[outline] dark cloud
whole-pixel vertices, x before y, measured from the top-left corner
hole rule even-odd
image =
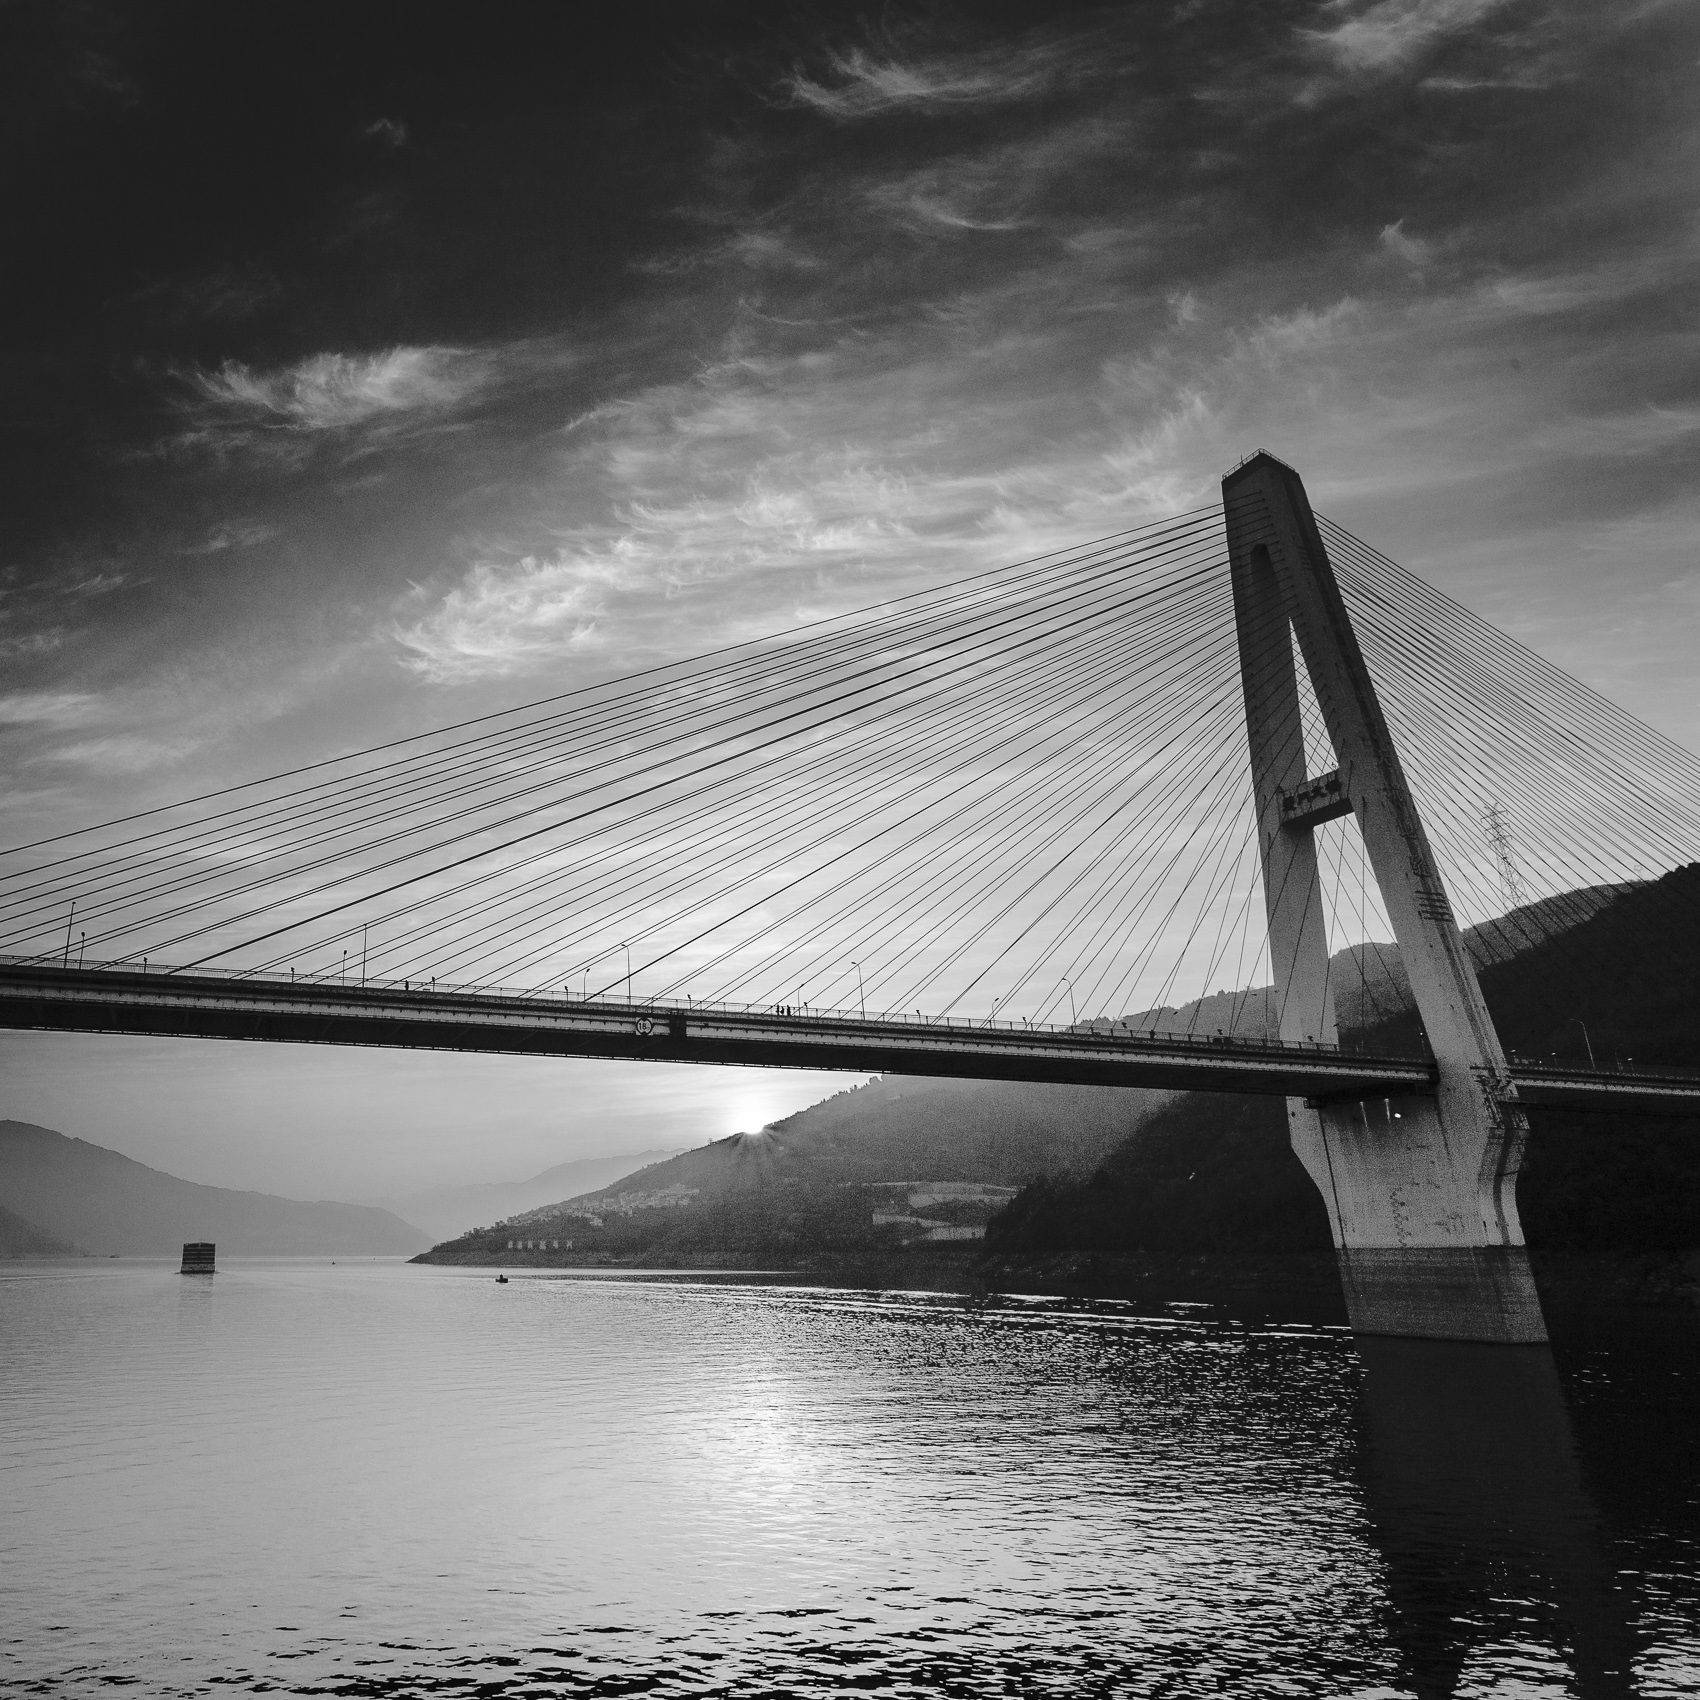
[[[137,560],[209,556],[233,506],[266,536],[288,531],[304,597],[349,597],[365,643],[404,633],[398,659],[443,679],[480,671],[441,648],[458,631],[504,677],[587,649],[616,664],[626,629],[665,643],[644,601],[656,583],[721,585],[730,620],[754,618],[790,547],[819,584],[934,571],[934,554],[1096,523],[1120,504],[1193,498],[1245,433],[1294,433],[1361,491],[1361,465],[1425,454],[1432,484],[1530,476],[1579,456],[1610,465],[1617,489],[1655,488],[1692,407],[1688,333],[1668,308],[1692,276],[1677,140],[1689,131],[1658,77],[1682,26],[1673,8],[1614,15],[1506,0],[1289,0],[1271,7],[1064,8],[1037,25],[1017,7],[894,14],[657,6],[589,31],[556,8],[520,6],[478,33],[426,7],[400,37],[375,12],[342,22],[335,65],[324,63],[312,19],[179,5],[122,28],[92,11],[56,51],[76,83],[80,38],[101,39],[115,96],[48,162],[26,251],[81,260],[68,292],[61,259],[40,267],[12,356],[51,427],[13,452],[51,455],[56,471],[13,515],[13,559],[73,547],[91,509]],[[1455,456],[1460,429],[1494,449]],[[192,627],[217,642],[217,605]]]

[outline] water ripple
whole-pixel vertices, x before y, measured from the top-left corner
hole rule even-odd
[[[315,1694],[349,1696],[1151,1695],[1664,1694],[1692,1692],[1700,1670],[1694,1462],[1674,1461],[1653,1501],[1574,1443],[1555,1379],[1475,1384],[1465,1410],[1431,1360],[1364,1355],[1337,1329],[1248,1328],[1194,1306],[1146,1316],[1132,1306],[676,1280],[519,1279],[385,1265],[254,1263],[192,1281],[157,1263],[37,1268],[0,1275],[0,1683],[9,1694]],[[1695,1391],[1671,1366],[1585,1353],[1572,1380],[1580,1436],[1607,1410],[1616,1446],[1642,1424],[1691,1425]],[[1613,1399],[1634,1383],[1631,1428]]]

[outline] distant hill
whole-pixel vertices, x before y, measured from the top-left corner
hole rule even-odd
[[[1465,929],[1462,939],[1478,972],[1534,948],[1584,922],[1635,886],[1591,886],[1514,909],[1502,917]],[[1339,1025],[1343,1031],[1364,1030],[1411,1009],[1408,981],[1394,944],[1372,942],[1344,948],[1330,957],[1330,974]],[[1167,1006],[1113,1020],[1101,1017],[1081,1024],[1103,1032],[1117,1029],[1223,1033],[1247,1037],[1273,1036],[1277,1030],[1277,1009],[1271,986],[1234,991],[1224,990],[1173,1008]]]
[[[10,1210],[0,1207],[0,1258],[79,1255],[78,1248],[46,1233]]]
[[[1204,1099],[1155,1092],[889,1077],[842,1093],[756,1133],[740,1134],[632,1172],[595,1190],[535,1206],[433,1248],[424,1261],[647,1264],[670,1267],[735,1263],[788,1267],[838,1263],[979,1235],[996,1216],[1011,1188],[1027,1188],[1000,1227],[1006,1250],[1041,1249],[1011,1235],[1017,1223],[1049,1211],[1048,1249],[1072,1245],[1089,1215],[1092,1243],[1125,1244],[1126,1221],[1146,1223],[1150,1247],[1256,1247],[1280,1256],[1329,1246],[1319,1200],[1287,1148],[1277,1101]],[[1342,1021],[1365,1033],[1381,1018],[1389,1041],[1415,1045],[1403,973],[1391,946],[1368,945],[1333,958]],[[1465,935],[1473,958],[1485,970],[1586,924],[1632,887],[1598,887],[1525,907]],[[1126,1018],[1120,1026],[1261,1033],[1273,1018],[1268,988],[1255,988]],[[1112,1179],[1117,1163],[1135,1163],[1139,1189],[1155,1177],[1130,1152],[1181,1165],[1172,1192],[1152,1188],[1148,1204],[1132,1210]],[[1191,1206],[1193,1199],[1207,1200],[1208,1232]],[[1119,1025],[1100,1018],[1080,1024],[1100,1029]]]
[[[1268,1257],[1333,1258],[1326,1216],[1315,1189],[1290,1150],[1281,1100],[1188,1094],[1157,1113],[1085,1180],[1044,1181],[1028,1188],[989,1225],[987,1251],[1007,1271],[1101,1260],[1158,1269],[1212,1260]],[[1590,1045],[1600,1067],[1630,1062],[1700,1070],[1700,863],[1632,888],[1573,928],[1551,933],[1526,951],[1480,968],[1482,989],[1508,1052],[1585,1066]],[[1684,1263],[1700,1253],[1700,1121],[1535,1109],[1517,1197],[1535,1263],[1587,1257],[1639,1261],[1653,1287],[1673,1293],[1692,1284]],[[1371,1049],[1407,1049],[1416,1039],[1415,1019],[1405,1016],[1359,1029],[1358,1040]]]
[[[129,1159],[116,1152],[30,1123],[0,1120],[0,1203],[35,1230],[93,1253],[174,1254],[189,1240],[214,1240],[221,1255],[409,1254],[426,1244],[429,1237],[386,1210],[333,1202],[306,1202],[193,1184]]]
[[[668,1266],[736,1260],[784,1263],[888,1249],[942,1229],[975,1230],[1012,1190],[1036,1176],[1086,1173],[1170,1095],[1156,1092],[890,1077],[847,1090],[756,1133],[739,1134],[650,1166],[598,1191],[529,1212],[433,1249],[424,1261],[644,1262]],[[508,1242],[522,1241],[528,1250],[516,1257]]]
[[[372,1200],[439,1240],[533,1209],[605,1187],[638,1170],[676,1155],[675,1150],[651,1150],[643,1152],[572,1160],[554,1166],[527,1180],[426,1189]]]

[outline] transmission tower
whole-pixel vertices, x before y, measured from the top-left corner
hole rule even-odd
[[[1495,860],[1501,885],[1509,908],[1514,909],[1527,906],[1529,899],[1514,858],[1512,842],[1505,822],[1501,805],[1496,801],[1483,809],[1483,820],[1487,842]]]

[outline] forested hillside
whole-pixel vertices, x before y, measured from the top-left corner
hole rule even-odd
[[[1158,1113],[1084,1181],[1041,1181],[1029,1187],[989,1226],[988,1251],[1005,1269],[1107,1260],[1143,1268],[1176,1267],[1190,1260],[1283,1257],[1327,1261],[1332,1252],[1321,1200],[1288,1146],[1282,1101],[1185,1095]],[[1582,1066],[1592,1053],[1601,1067],[1650,1065],[1700,1069],[1700,865],[1691,865],[1626,893],[1576,927],[1481,970],[1481,985],[1508,1051]],[[1521,1214],[1538,1266],[1571,1256],[1645,1266],[1652,1285],[1675,1290],[1689,1283],[1682,1261],[1700,1245],[1700,1121],[1536,1109],[1519,1192]],[[1416,1038],[1414,1021],[1405,1018],[1361,1029],[1356,1036],[1368,1048],[1405,1048]]]
[[[905,1223],[874,1223],[874,1215],[908,1215],[906,1200],[918,1182],[1012,1189],[1040,1176],[1085,1175],[1170,1095],[1156,1092],[889,1077],[848,1090],[761,1130],[738,1134],[639,1171],[602,1190],[515,1217],[434,1248],[424,1261],[512,1261],[512,1241],[525,1242],[520,1261],[569,1263],[602,1260],[670,1265],[750,1260],[781,1264],[892,1249],[905,1239]],[[925,1220],[950,1223],[966,1211],[929,1204]]]

